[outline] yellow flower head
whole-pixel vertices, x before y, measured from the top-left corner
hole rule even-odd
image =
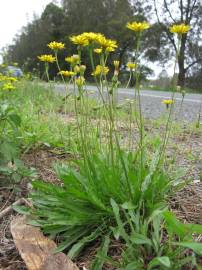
[[[79,76],[75,81],[78,87],[82,87],[83,86],[85,82],[85,78],[83,76]]]
[[[113,62],[114,66],[116,70],[119,68],[120,63],[121,62],[117,60]]]
[[[131,30],[137,32],[141,32],[149,28],[151,26],[146,22],[139,22],[133,21],[135,22],[127,23],[126,27]]]
[[[106,46],[106,52],[114,52],[116,48],[112,46],[108,46],[107,48]]]
[[[17,78],[13,77],[9,76],[11,77],[6,77],[5,80],[12,82],[17,82],[18,81]]]
[[[98,76],[102,74],[106,75],[109,71],[109,68],[105,66],[97,65],[93,73],[91,74],[94,76]]]
[[[80,59],[79,55],[73,55],[69,57],[67,57],[66,56],[65,61],[71,64],[77,64],[78,63]]]
[[[132,62],[128,62],[127,65],[127,67],[131,70],[135,70],[133,69],[137,68],[137,64]]]
[[[94,49],[94,52],[98,54],[101,54],[103,50],[101,49],[103,48],[98,48]]]
[[[96,41],[100,46],[108,52],[110,52],[115,51],[115,50],[118,46],[116,41],[114,40],[109,39],[105,38],[102,34],[100,37],[99,35]]]
[[[71,77],[75,75],[76,75],[75,72],[65,70],[61,70],[58,74],[63,76],[66,77]]]
[[[9,90],[9,91],[13,90],[17,89],[16,88],[13,84],[9,82],[9,83],[4,84],[2,89],[5,90]]]
[[[56,58],[54,56],[50,55],[40,55],[42,56],[38,56],[38,59],[43,62],[50,63],[52,63],[56,61]]]
[[[58,42],[55,41],[51,42],[47,45],[50,49],[55,50],[60,50],[65,48],[65,44],[61,42]]]
[[[185,34],[190,30],[190,26],[183,23],[181,24],[174,24],[174,25],[170,27],[170,31],[171,33],[175,33],[179,35]]]
[[[81,34],[81,35],[74,36],[70,37],[70,41],[75,44],[83,47],[86,46],[90,45],[89,44],[89,42],[87,38],[85,37],[87,36],[85,36]]]
[[[100,33],[89,32],[85,32],[80,35],[87,39],[89,43],[96,42],[99,37],[105,37]]]
[[[170,105],[174,103],[174,100],[168,99],[164,100],[161,102],[166,105]]]

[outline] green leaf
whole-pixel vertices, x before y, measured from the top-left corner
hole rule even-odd
[[[20,126],[21,124],[21,118],[16,114],[10,114],[9,117],[10,122],[14,124],[16,126]]]
[[[175,233],[182,237],[193,234],[193,233],[198,234],[202,234],[202,225],[196,224],[185,224],[180,222],[173,213],[169,211],[165,211],[163,214],[164,217],[166,222],[166,228],[167,228],[169,232]]]
[[[176,234],[181,237],[183,238],[186,234],[187,230],[185,228],[182,223],[181,224],[173,213],[169,211],[165,211],[163,214],[166,224],[166,228],[169,234],[171,235]]]
[[[132,270],[139,269],[143,269],[143,264],[141,262],[136,261],[132,262],[126,265],[128,266],[124,267],[124,269],[122,270]]]
[[[161,256],[163,257],[156,257],[150,261],[150,262],[147,269],[150,270],[157,266],[161,266],[165,267],[169,269],[171,267],[171,263],[169,257],[165,256]]]
[[[106,257],[108,252],[110,240],[109,236],[107,236],[109,235],[105,236],[101,246],[97,253],[96,257],[92,264],[90,269],[93,270],[102,270],[102,268],[106,260]]]
[[[126,232],[125,233],[124,225],[121,219],[119,211],[119,207],[115,201],[116,200],[110,199],[111,204],[115,218],[118,226],[118,230],[120,234],[125,240],[126,241],[128,240],[128,236]]]
[[[16,144],[14,143],[4,141],[1,145],[0,143],[0,154],[2,154],[5,160],[9,161],[13,160],[13,159],[18,157],[19,153],[19,150]]]
[[[152,244],[151,240],[144,235],[136,233],[133,233],[130,238],[130,239],[132,242],[133,243],[139,245],[148,244],[146,245],[152,246]]]
[[[23,206],[16,205],[12,205],[12,208],[17,212],[20,214],[26,215],[30,212],[30,208]]]
[[[172,242],[173,245],[181,246],[187,248],[191,249],[196,253],[201,256],[202,256],[202,243],[188,242]]]
[[[137,208],[137,206],[136,206],[130,202],[126,202],[124,203],[120,206],[124,209],[129,210],[133,210]]]
[[[88,236],[84,237],[74,245],[72,247],[68,253],[68,256],[72,259],[76,257],[87,243],[91,242],[97,238],[101,233],[102,232],[98,229],[94,231]]]

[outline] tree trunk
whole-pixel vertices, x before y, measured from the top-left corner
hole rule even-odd
[[[181,62],[179,61],[178,60],[179,66],[178,83],[176,84],[181,87],[184,87],[185,85],[185,74],[184,61]]]

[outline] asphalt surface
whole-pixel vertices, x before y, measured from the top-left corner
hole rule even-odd
[[[174,118],[177,120],[184,120],[190,122],[197,121],[198,116],[200,112],[202,122],[202,94],[186,94],[183,102],[181,112],[180,111],[182,97],[181,93],[175,93],[174,100],[175,100],[174,113]],[[166,108],[165,104],[162,104],[162,100],[166,99],[170,99],[172,95],[172,92],[157,91],[151,90],[141,90],[141,101],[143,113],[146,118],[156,118],[160,117],[164,113],[166,113]],[[119,103],[124,102],[125,99],[134,99],[135,96],[134,89],[129,89],[119,88],[117,95],[118,101]],[[65,95],[66,92],[64,84],[56,84],[54,91],[61,95]],[[92,96],[98,98],[98,91],[96,86],[88,85],[87,87],[87,91],[90,91]],[[93,90],[94,94],[92,94]],[[71,91],[71,85],[70,88]]]

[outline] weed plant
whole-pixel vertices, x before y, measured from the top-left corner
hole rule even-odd
[[[101,269],[108,263],[114,265],[115,269],[186,269],[197,269],[197,254],[202,256],[202,244],[193,241],[192,234],[202,233],[202,227],[194,224],[183,224],[168,210],[167,201],[168,196],[185,184],[177,178],[173,178],[168,173],[166,165],[166,149],[172,126],[172,117],[176,84],[174,82],[172,88],[173,92],[171,100],[164,102],[168,109],[168,115],[165,125],[164,133],[161,140],[152,141],[147,133],[143,116],[140,98],[139,70],[141,66],[140,52],[142,33],[149,28],[149,24],[145,22],[135,22],[126,24],[128,28],[134,32],[135,40],[135,62],[128,63],[128,68],[131,74],[128,85],[132,76],[136,79],[135,100],[129,103],[129,146],[126,151],[122,144],[122,138],[118,131],[119,111],[116,99],[116,94],[119,84],[118,78],[120,70],[119,61],[114,61],[114,76],[110,82],[107,77],[109,70],[107,66],[107,60],[109,56],[117,47],[116,42],[99,33],[84,33],[80,35],[70,37],[71,41],[77,46],[78,54],[65,58],[69,65],[69,70],[60,70],[57,56],[60,50],[64,48],[64,44],[57,42],[52,42],[47,46],[54,51],[54,55],[43,55],[38,58],[45,63],[45,71],[49,80],[49,64],[56,61],[59,75],[66,84],[65,108],[64,113],[68,116],[67,103],[73,98],[75,121],[76,129],[74,133],[67,133],[66,136],[74,137],[72,143],[74,151],[79,152],[80,159],[74,161],[68,165],[58,165],[55,169],[63,185],[59,186],[39,181],[33,181],[33,190],[30,196],[34,208],[28,211],[31,218],[30,223],[41,227],[46,234],[53,238],[57,237],[61,242],[57,250],[65,250],[70,258],[76,259],[85,248],[95,242],[100,243],[97,253],[90,266],[92,270]],[[92,105],[90,99],[86,96],[85,73],[86,68],[82,61],[83,50],[88,51],[91,64],[92,73],[99,93],[98,103],[94,110],[96,121],[92,117]],[[110,255],[110,242],[115,239],[120,242],[123,247],[119,259],[115,261]],[[189,26],[182,24],[170,27],[171,32],[177,34],[179,46],[182,36],[188,32]],[[132,136],[133,130],[132,121],[136,124],[138,131],[138,138],[135,144]],[[20,211],[27,214],[27,209],[15,207]],[[49,103],[46,108],[48,113],[53,109]],[[177,51],[174,71],[175,75],[178,52]],[[34,102],[41,96],[41,92]],[[96,60],[100,65],[95,65]],[[40,121],[41,111],[40,116],[36,121]],[[43,102],[42,109],[44,113]]]

